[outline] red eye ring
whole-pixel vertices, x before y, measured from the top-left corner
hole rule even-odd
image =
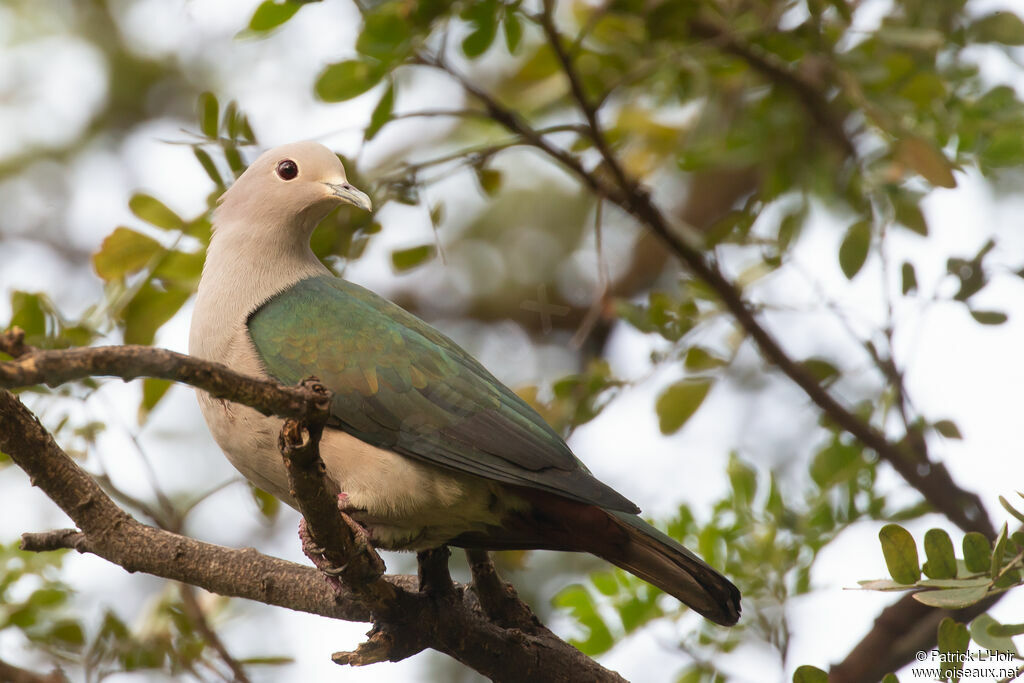
[[[289,181],[297,177],[299,170],[297,165],[292,159],[284,159],[277,164],[276,171],[277,174],[282,180]]]

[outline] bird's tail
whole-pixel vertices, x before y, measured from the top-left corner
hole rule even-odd
[[[626,533],[627,541],[591,551],[608,561],[665,591],[711,621],[726,626],[734,625],[738,621],[740,613],[740,592],[729,580],[676,541],[645,522],[639,516],[623,512],[604,510]]]
[[[501,526],[492,527],[486,532],[468,532],[448,542],[452,546],[493,550],[536,549],[588,552],[604,559],[656,586],[715,623],[731,627],[738,621],[740,613],[740,592],[730,581],[676,541],[645,522],[635,514],[598,507],[543,492],[521,489],[519,494],[533,503],[529,508],[506,518]]]

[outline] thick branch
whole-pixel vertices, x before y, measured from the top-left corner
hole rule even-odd
[[[140,571],[194,585],[215,593],[249,599],[329,617],[364,622],[376,617],[353,591],[332,589],[316,570],[260,554],[253,549],[235,550],[202,542],[141,524],[119,508],[59,446],[16,396],[0,388],[0,449],[28,474],[31,481],[64,510],[80,529],[24,535],[23,548],[37,550],[65,547],[96,554],[132,572]],[[353,652],[349,664],[379,662],[367,651],[379,645],[388,659],[400,659],[428,646],[449,655],[495,681],[565,681],[570,680],[623,681],[616,673],[610,672],[544,628],[528,633],[503,627],[489,620],[464,586],[455,586],[453,599],[437,600],[417,591],[418,579],[403,576],[386,578],[396,597],[386,605],[386,629],[375,629],[362,658]],[[192,360],[182,357],[175,362],[188,363]]]
[[[0,350],[17,358],[0,363],[0,388],[12,389],[41,384],[52,386],[93,376],[113,376],[128,380],[143,376],[165,379],[184,383],[207,391],[211,396],[248,405],[265,414],[302,419],[325,419],[329,409],[329,398],[301,387],[286,387],[275,382],[242,375],[221,364],[202,360],[167,350],[135,345],[45,350],[30,349],[22,345],[23,333],[15,328],[0,335]]]
[[[493,620],[508,627],[514,627],[529,632],[541,627],[541,623],[525,603],[520,600],[515,590],[511,585],[503,582],[497,572],[488,552],[481,549],[467,549],[466,553],[473,579],[472,588],[478,599],[484,612]]]
[[[202,542],[141,524],[118,507],[89,475],[64,453],[33,415],[8,391],[0,389],[0,449],[28,474],[32,483],[40,488],[71,518],[81,531],[52,532],[44,535],[26,535],[22,541],[27,550],[67,547],[95,554],[132,572],[139,571],[191,584],[222,595],[241,597],[319,615],[355,621],[369,621],[369,611],[351,598],[335,595],[313,569],[261,554],[252,549],[237,550]],[[414,579],[396,578],[396,582],[415,588]]]
[[[858,683],[862,681],[880,680],[888,673],[896,671],[914,660],[917,652],[929,649],[936,643],[938,624],[947,616],[965,624],[988,610],[1006,594],[1000,593],[969,607],[959,610],[940,610],[923,605],[908,594],[882,611],[869,632],[851,651],[842,662],[832,667],[829,672],[829,683]]]

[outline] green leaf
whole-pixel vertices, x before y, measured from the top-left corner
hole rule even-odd
[[[994,579],[997,577],[1002,567],[1006,546],[1008,527],[1005,522],[993,546],[990,568],[990,576]]]
[[[158,278],[166,283],[187,289],[194,289],[200,278],[205,259],[205,250],[194,252],[171,251],[164,254],[153,271],[153,277]]]
[[[687,350],[684,362],[684,366],[688,371],[695,372],[717,368],[727,364],[727,360],[715,355],[705,348],[697,346],[693,346]]]
[[[391,255],[392,265],[395,271],[400,272],[412,269],[422,264],[436,255],[436,246],[433,244],[425,244],[407,249],[393,251]]]
[[[507,48],[510,54],[515,54],[520,44],[522,35],[522,25],[518,16],[513,11],[507,10],[502,25]]]
[[[219,125],[219,106],[217,98],[213,93],[206,91],[199,95],[197,108],[198,112],[198,121],[201,132],[208,138],[216,138]]]
[[[907,530],[897,524],[887,524],[879,531],[879,537],[887,566],[893,579],[901,584],[912,584],[919,580],[921,575],[916,545],[912,536]]]
[[[955,553],[952,541],[947,532],[941,529],[931,529],[926,532],[924,540],[924,546],[927,559],[923,567],[923,571],[930,579],[951,579],[956,577],[957,567]]]
[[[370,118],[370,122],[364,133],[364,139],[368,141],[374,138],[387,122],[392,119],[395,97],[395,84],[392,82],[385,91],[372,113]]]
[[[382,78],[386,70],[380,63],[367,60],[348,60],[328,65],[318,76],[315,86],[315,91],[318,97],[326,102],[339,102],[348,100],[364,93],[376,85]]]
[[[557,607],[570,610],[573,616],[588,633],[586,640],[581,641],[573,639],[569,642],[584,653],[591,656],[606,652],[614,643],[614,638],[598,612],[590,595],[582,585],[574,584],[564,589],[557,594],[552,602]]]
[[[891,673],[887,673],[882,679],[881,683],[899,683],[899,679],[895,674]]]
[[[59,588],[41,588],[33,591],[26,602],[36,608],[51,607],[62,604],[67,601],[68,595],[67,591]]]
[[[364,26],[356,42],[356,49],[359,53],[377,60],[384,64],[392,64],[403,59],[408,52],[412,35],[410,21],[403,15],[402,2],[389,2],[381,5],[372,11],[364,13]]]
[[[933,428],[941,435],[947,438],[962,440],[963,438],[959,429],[955,422],[947,419],[937,421],[933,424]]]
[[[748,505],[753,501],[757,488],[757,475],[756,470],[745,463],[733,453],[729,459],[726,472],[729,479],[734,496]]]
[[[929,231],[925,216],[918,205],[901,196],[894,204],[895,218],[897,222],[914,232],[922,236],[928,236]]]
[[[279,512],[281,504],[280,500],[271,494],[255,486],[250,483],[249,486],[251,495],[261,515],[268,520],[274,520]]]
[[[500,189],[502,182],[502,175],[500,171],[491,168],[477,167],[476,172],[477,178],[481,188],[488,197],[494,197]]]
[[[975,577],[973,578],[949,579],[923,579],[914,584],[917,586],[935,588],[965,588],[983,586],[988,586],[991,580],[987,577]]]
[[[155,378],[145,378],[143,381],[143,396],[140,404],[138,417],[140,424],[144,420],[170,388],[172,384],[170,380]]]
[[[802,205],[797,209],[786,214],[780,222],[777,235],[777,245],[780,253],[785,252],[792,243],[798,238],[807,217],[807,205]]]
[[[272,0],[266,0],[256,8],[248,26],[249,30],[257,32],[267,32],[285,23],[294,16],[304,3],[296,2],[289,2],[279,3]]]
[[[137,344],[148,345],[152,343],[157,330],[178,311],[191,294],[190,290],[173,289],[163,290],[158,288],[152,283],[146,283],[136,294],[124,309],[124,343],[129,344]]]
[[[793,683],[828,683],[828,674],[824,671],[816,667],[809,665],[802,665],[794,671],[792,679]]]
[[[462,50],[465,56],[472,59],[480,56],[490,47],[496,37],[497,29],[497,15],[498,3],[494,0],[483,0],[478,2],[470,3],[460,16],[471,24],[472,30],[462,43]]]
[[[193,146],[193,151],[195,156],[208,176],[220,189],[224,189],[225,185],[222,177],[211,157],[205,150],[197,146]]]
[[[962,544],[964,559],[967,569],[972,572],[988,572],[991,566],[992,557],[991,552],[992,547],[990,541],[982,534],[978,532],[968,532],[964,537]]]
[[[910,262],[903,262],[901,269],[901,292],[905,296],[917,290],[918,285],[915,268]]]
[[[62,619],[52,624],[48,630],[48,638],[60,642],[63,646],[77,649],[84,645],[85,641],[84,631],[79,623],[68,619]]]
[[[286,656],[264,656],[262,657],[254,657],[239,659],[238,662],[244,665],[252,665],[275,666],[294,663],[294,658]]]
[[[619,586],[613,573],[609,571],[603,571],[601,572],[595,572],[590,575],[590,580],[600,593],[607,596],[615,596],[619,591]]]
[[[861,269],[867,258],[871,241],[871,223],[867,221],[859,221],[849,227],[839,249],[839,262],[844,275],[849,279],[853,279]]]
[[[992,14],[987,15],[975,21],[969,28],[969,35],[978,42],[994,42],[1012,46],[1024,45],[1024,21],[1012,11],[998,11]]]
[[[1007,314],[997,311],[988,311],[970,310],[971,316],[979,323],[985,325],[1000,325],[1007,322],[1008,318]]]
[[[835,379],[839,376],[840,372],[835,366],[825,359],[819,358],[810,358],[799,363],[820,383],[825,383]]]
[[[1001,494],[998,498],[1000,503],[1008,513],[1015,517],[1019,521],[1024,522],[1024,513],[1023,513],[1012,506]]]
[[[956,672],[963,670],[963,660],[962,656],[967,650],[970,640],[969,634],[965,625],[956,621],[949,617],[945,617],[938,626],[937,639],[937,645],[940,653],[953,656],[944,657],[941,666],[940,680],[958,681],[960,677]]]
[[[165,250],[156,240],[126,227],[118,227],[104,239],[99,250],[92,256],[93,266],[100,278],[108,282],[121,279],[143,269],[158,254]]]
[[[225,158],[235,177],[240,176],[247,168],[236,145],[231,144],[224,147],[224,152]]]
[[[173,230],[182,230],[185,226],[184,220],[156,198],[143,193],[136,193],[129,201],[129,208],[140,219],[162,229]]]
[[[1016,624],[997,624],[991,625],[988,629],[991,634],[998,637],[1011,637],[1024,634],[1024,623],[1018,623]]]
[[[898,141],[896,145],[896,155],[897,159],[926,179],[934,186],[949,188],[957,187],[952,165],[941,152],[929,141],[923,138],[909,137]]]
[[[858,472],[863,464],[862,451],[861,446],[854,444],[846,444],[836,438],[815,454],[810,467],[810,474],[817,487],[824,489],[839,482],[848,480]]]
[[[1018,655],[1017,649],[1009,634],[996,631],[1003,627],[988,614],[984,613],[975,618],[970,625],[971,638],[981,647],[990,650],[1000,652],[1007,652]]]
[[[857,582],[863,590],[869,590],[882,592],[903,591],[910,590],[916,587],[912,584],[902,584],[889,579],[880,579],[876,580],[861,580]]]
[[[38,340],[46,337],[47,325],[47,318],[42,295],[38,294],[19,291],[13,291],[11,297],[12,317],[10,321],[10,327],[19,327],[25,332],[26,340]]]
[[[677,432],[693,415],[698,409],[706,397],[712,385],[713,381],[709,379],[687,379],[676,383],[667,388],[657,399],[656,409],[659,419],[659,426],[662,433],[667,435]]]

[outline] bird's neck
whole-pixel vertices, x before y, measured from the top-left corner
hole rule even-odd
[[[315,256],[309,246],[308,237],[312,230],[297,225],[295,231],[261,229],[257,226],[221,224],[215,227],[200,280],[189,340],[190,354],[225,363],[228,350],[244,330],[248,315],[271,297],[305,278],[330,273]]]

